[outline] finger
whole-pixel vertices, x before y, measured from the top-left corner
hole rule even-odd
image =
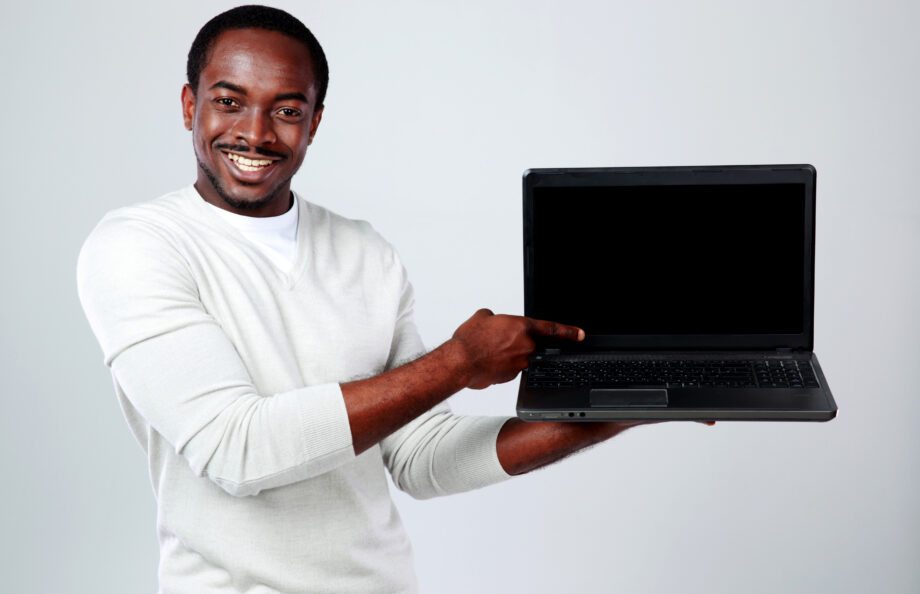
[[[509,372],[502,375],[497,378],[496,384],[506,383],[514,379],[519,375],[520,371],[512,371],[514,372],[509,371]]]
[[[493,311],[487,308],[482,308],[478,310],[473,314],[473,318],[480,318],[492,316],[494,315]]]
[[[577,327],[544,320],[540,320],[528,318],[530,333],[545,336],[561,338],[577,341],[583,340],[585,336],[584,331]]]

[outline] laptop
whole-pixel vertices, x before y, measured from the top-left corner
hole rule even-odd
[[[810,164],[733,166],[533,169],[523,175],[525,316],[579,326],[587,333],[582,343],[541,337],[520,382],[517,415],[528,421],[674,420],[830,421],[838,409],[813,349],[815,189],[816,171]]]

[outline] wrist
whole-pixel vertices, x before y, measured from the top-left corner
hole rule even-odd
[[[466,344],[460,339],[453,337],[440,346],[437,350],[441,352],[443,358],[441,362],[449,371],[450,376],[455,379],[458,385],[458,390],[464,388],[469,387],[474,377],[474,359]]]

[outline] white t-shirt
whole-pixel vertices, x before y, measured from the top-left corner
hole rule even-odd
[[[296,239],[299,207],[298,200],[293,200],[291,208],[283,214],[272,217],[253,217],[236,214],[206,202],[209,208],[238,231],[251,242],[282,271],[289,273],[296,259],[297,245]]]

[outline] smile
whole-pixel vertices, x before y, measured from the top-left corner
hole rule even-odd
[[[273,162],[272,160],[262,159],[251,159],[234,153],[226,152],[229,158],[241,171],[258,171],[269,167]]]

